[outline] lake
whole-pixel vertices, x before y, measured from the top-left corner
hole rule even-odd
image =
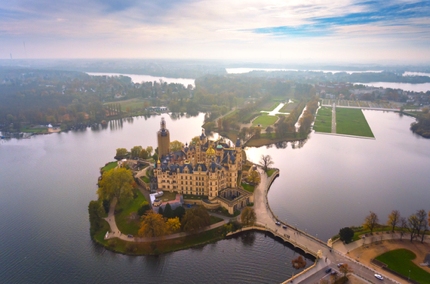
[[[37,136],[27,139],[2,140],[0,145],[1,219],[0,252],[0,279],[6,283],[40,282],[83,283],[154,282],[193,283],[277,283],[292,276],[291,260],[298,255],[290,248],[261,233],[224,240],[202,247],[171,253],[156,257],[133,257],[112,253],[94,244],[90,239],[87,208],[89,201],[96,198],[96,184],[99,173],[99,167],[112,160],[117,148],[125,147],[156,145],[156,132],[160,126],[160,116],[147,118],[140,117],[119,121],[111,121],[106,129],[88,130]],[[364,139],[311,133],[309,140],[299,148],[297,144],[285,143],[277,146],[246,149],[248,159],[258,162],[262,154],[272,155],[276,167],[280,168],[280,177],[275,180],[268,194],[270,206],[277,216],[325,241],[345,226],[360,225],[370,210],[377,213],[381,223],[385,223],[389,213],[396,208],[405,218],[419,209],[428,210],[430,175],[430,141],[410,133],[409,126],[415,119],[390,112],[363,111],[376,139]],[[172,140],[187,142],[201,133],[203,114],[196,117],[173,118],[166,114],[165,118]]]
[[[126,76],[130,77],[133,83],[152,82],[157,81],[157,83],[160,83],[160,79],[168,84],[172,83],[176,83],[184,85],[186,87],[191,84],[194,88],[195,86],[195,79],[181,78],[175,78],[163,77],[147,75],[130,74],[116,73],[102,73],[90,72],[86,72],[88,75],[93,76]]]
[[[0,282],[9,283],[183,283],[278,283],[290,277],[294,272],[290,261],[299,255],[289,247],[262,233],[253,233],[221,241],[205,246],[154,257],[131,257],[110,252],[92,242],[89,235],[88,202],[96,198],[96,185],[100,167],[112,160],[117,148],[126,147],[156,145],[156,132],[160,126],[160,116],[146,119],[139,117],[122,121],[111,121],[106,129],[76,131],[47,135],[34,136],[29,139],[1,140],[0,149],[0,190],[1,194],[0,207],[2,217],[0,221],[0,268]],[[171,132],[171,138],[186,142],[200,134],[204,115],[196,117],[174,119],[165,114],[167,125]]]
[[[408,83],[388,82],[372,82],[368,83],[353,83],[355,84],[359,84],[372,87],[384,88],[399,89],[406,91],[421,92],[425,92],[430,91],[430,83],[424,83],[414,84]]]

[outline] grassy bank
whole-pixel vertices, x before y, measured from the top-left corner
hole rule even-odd
[[[336,130],[338,134],[343,134],[348,135],[368,137],[374,137],[374,136],[367,122],[361,109],[343,108],[336,108]]]
[[[317,132],[331,133],[332,123],[332,108],[328,107],[322,107],[318,109],[313,129]]]
[[[118,229],[124,234],[128,234],[137,235],[140,225],[140,216],[137,215],[137,212],[142,205],[142,204],[146,199],[138,189],[137,191],[137,197],[133,199],[126,203],[119,203],[116,208],[116,213],[115,218]],[[136,215],[132,215],[133,212]]]

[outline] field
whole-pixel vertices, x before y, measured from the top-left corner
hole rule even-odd
[[[253,126],[255,126],[259,125],[263,128],[265,128],[269,126],[274,124],[278,119],[278,117],[276,116],[270,116],[266,114],[262,114],[252,121]]]
[[[405,249],[397,249],[385,253],[375,258],[386,264],[390,269],[395,271],[405,277],[409,277],[414,280],[420,283],[430,283],[430,274],[422,269],[411,261],[417,257],[412,251]]]
[[[136,219],[131,219],[130,217],[131,213],[138,211],[142,204],[146,199],[138,189],[137,191],[137,197],[131,200],[127,203],[119,203],[117,206],[116,211],[119,212],[115,215],[115,219],[119,230],[124,234],[130,234],[137,235],[140,225],[140,216]]]
[[[374,137],[374,136],[363,114],[361,109],[343,108],[336,108],[336,130],[338,134],[343,134],[348,135],[368,137]]]
[[[318,109],[313,129],[317,132],[331,133],[332,121],[332,108],[330,107],[322,107]]]

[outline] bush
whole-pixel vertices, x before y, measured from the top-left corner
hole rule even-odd
[[[354,235],[354,231],[350,228],[349,227],[345,227],[341,229],[340,228],[339,234],[340,240],[341,240],[346,243],[352,242],[351,241]]]

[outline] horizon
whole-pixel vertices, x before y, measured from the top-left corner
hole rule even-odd
[[[354,64],[425,65],[430,63],[430,2],[418,0],[374,1],[350,0],[324,1],[308,0],[301,2],[267,1],[197,1],[193,0],[175,1],[166,0],[155,3],[151,1],[120,1],[78,0],[71,3],[55,2],[51,0],[19,0],[12,3],[0,3],[1,18],[0,59],[24,60],[45,59],[111,59],[180,60],[235,61],[273,64]]]

